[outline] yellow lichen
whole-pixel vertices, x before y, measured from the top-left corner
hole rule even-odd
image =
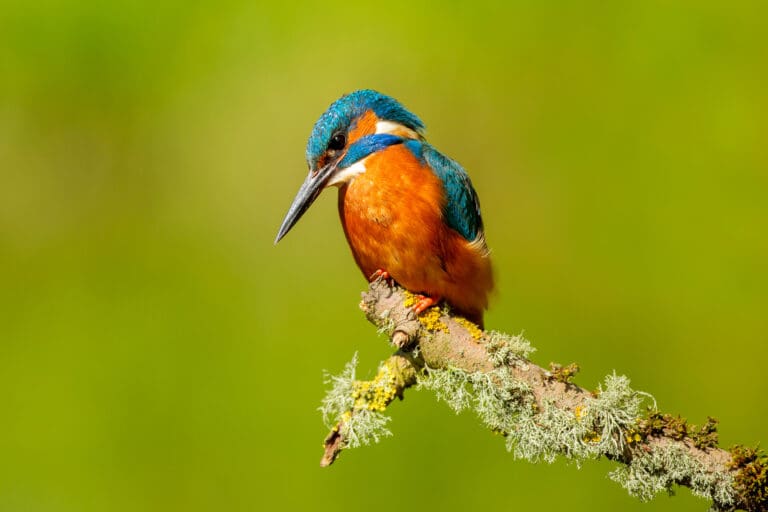
[[[588,443],[599,443],[601,439],[601,437],[597,432],[591,431],[584,437],[584,441]]]
[[[448,326],[440,320],[441,312],[439,308],[434,306],[421,313],[418,317],[419,322],[427,329],[431,331],[438,331],[449,332]]]
[[[448,326],[440,320],[441,312],[438,306],[433,306],[418,315],[418,319],[425,328],[432,331],[438,331],[449,332]],[[405,298],[403,305],[408,308],[415,306],[423,297],[403,289],[403,292]]]
[[[403,294],[405,298],[403,305],[408,308],[414,306],[418,301],[418,297],[414,294],[406,290],[403,290]]]
[[[642,437],[639,432],[633,429],[629,429],[625,434],[625,438],[628,444],[636,443],[642,441]]]
[[[552,362],[550,364],[550,378],[563,383],[570,384],[572,379],[579,371],[579,367],[577,363],[572,363],[566,366]]]
[[[474,323],[462,317],[455,317],[454,320],[459,324],[465,328],[473,338],[478,340],[482,337],[483,331]]]
[[[583,406],[581,405],[577,405],[574,409],[574,415],[577,422],[580,422],[581,418],[583,414]]]
[[[345,411],[341,416],[339,422],[333,427],[332,431],[334,432],[338,432],[340,427],[342,423],[346,423],[351,419],[352,415],[351,411]]]
[[[380,367],[379,371],[374,379],[370,381],[355,381],[352,396],[355,400],[354,409],[367,409],[371,411],[384,411],[386,407],[395,397],[397,393],[397,382],[396,377],[392,370],[385,364]]]

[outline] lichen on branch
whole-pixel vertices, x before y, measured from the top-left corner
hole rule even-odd
[[[348,362],[340,375],[326,375],[326,383],[332,385],[319,408],[326,426],[331,429],[325,440],[325,452],[320,465],[325,466],[332,464],[342,449],[377,443],[384,437],[393,435],[387,426],[391,418],[382,413],[395,397],[402,397],[403,390],[415,382],[417,369],[413,362],[412,356],[401,353],[396,353],[381,364],[375,378],[369,381],[356,380],[357,354]]]
[[[675,486],[688,486],[695,495],[711,500],[713,510],[766,510],[768,470],[765,456],[740,449],[733,454],[717,447],[717,421],[710,418],[700,427],[689,425],[685,419],[658,412],[653,396],[633,389],[627,376],[611,374],[592,392],[571,382],[579,367],[575,363],[565,366],[552,363],[548,371],[527,359],[534,350],[524,337],[484,331],[465,319],[452,315],[448,308],[433,307],[417,319],[410,308],[413,298],[409,292],[380,280],[371,284],[360,305],[368,319],[400,349],[380,366],[377,375],[371,381],[355,381],[356,357],[339,376],[328,379],[332,386],[320,409],[331,431],[326,440],[322,465],[330,465],[342,450],[377,441],[390,434],[385,408],[409,386],[431,390],[457,412],[472,410],[486,427],[503,435],[514,457],[534,462],[554,462],[559,456],[579,464],[604,456],[620,464],[608,475],[640,500],[648,500],[660,493],[673,493]]]

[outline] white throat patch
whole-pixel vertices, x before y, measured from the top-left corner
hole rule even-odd
[[[340,186],[351,181],[356,176],[365,172],[366,171],[365,162],[368,157],[366,157],[345,168],[338,171],[332,176],[326,185],[326,187],[335,186]]]

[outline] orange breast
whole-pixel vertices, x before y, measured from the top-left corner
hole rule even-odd
[[[365,161],[366,171],[341,188],[339,198],[339,211],[346,235],[356,261],[366,278],[379,269],[386,270],[401,285],[413,292],[445,298],[449,304],[473,321],[482,324],[482,311],[487,308],[488,295],[493,285],[489,258],[443,222],[442,215],[445,198],[442,182],[430,169],[422,165],[404,145],[394,145],[370,157]]]

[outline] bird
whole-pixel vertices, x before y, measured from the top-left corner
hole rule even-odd
[[[342,226],[356,264],[369,281],[382,278],[395,282],[417,296],[413,311],[418,315],[444,300],[452,311],[483,328],[483,318],[494,283],[489,250],[485,237],[478,196],[467,173],[460,164],[444,155],[426,141],[424,123],[394,98],[370,89],[363,89],[346,94],[331,104],[315,123],[307,142],[306,156],[309,172],[289,208],[275,239],[275,245],[287,234],[310,207],[325,188],[338,187],[338,208]]]

